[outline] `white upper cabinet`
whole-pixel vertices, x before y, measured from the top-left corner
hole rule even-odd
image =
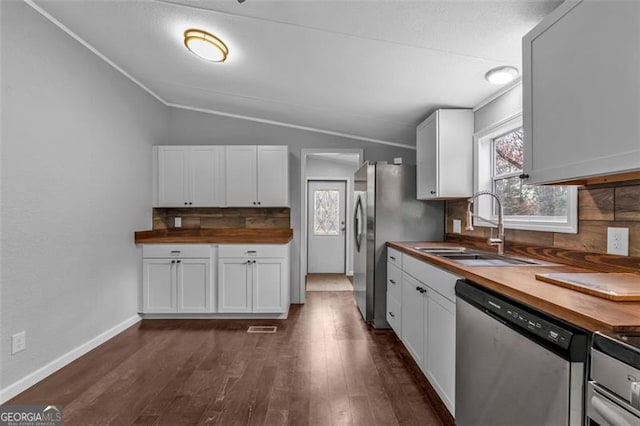
[[[184,207],[217,206],[224,205],[224,147],[218,146],[158,146],[157,151],[158,166],[157,175],[157,187],[158,195],[156,204],[160,207]]]
[[[188,197],[188,191],[187,187],[188,177],[188,148],[184,147],[163,146],[157,148],[158,164],[158,205],[164,207],[174,207],[186,205]]]
[[[226,184],[227,205],[235,207],[285,207],[289,205],[288,167],[288,146],[226,146]]]
[[[274,146],[236,145],[234,146],[159,146],[154,148],[155,161],[154,200],[154,207],[289,207],[288,146]]]
[[[257,172],[256,168],[257,162],[257,146],[226,146],[226,180],[227,204],[230,206],[238,207],[257,206]]]
[[[553,183],[579,181],[589,177],[616,175],[640,170],[640,76],[640,2],[634,1],[607,2],[584,1],[563,3],[523,38],[523,65],[524,173],[528,175],[527,183]]]
[[[224,168],[224,147],[218,146],[193,146],[190,148],[189,179],[189,201],[194,206],[215,206],[224,205],[225,201]]]
[[[422,200],[456,198],[467,197],[473,194],[473,111],[464,109],[452,110],[441,109],[436,111],[417,127],[416,155],[417,161],[417,191],[416,198]]]
[[[288,206],[289,202],[288,173],[288,146],[257,146],[257,177],[258,203],[262,206],[273,206],[275,207]]]

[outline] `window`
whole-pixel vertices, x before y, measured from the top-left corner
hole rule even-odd
[[[477,190],[489,190],[495,193],[501,200],[504,211],[505,227],[509,228],[572,233],[577,232],[577,189],[572,186],[540,186],[526,185],[519,177],[523,172],[524,152],[522,118],[518,116],[476,136]],[[476,214],[497,221],[497,203],[490,197],[481,197],[475,201]],[[490,226],[480,219],[475,224],[482,226]]]
[[[339,198],[340,192],[337,190],[316,190],[314,193],[314,235],[326,236],[331,235],[340,235],[339,218]]]

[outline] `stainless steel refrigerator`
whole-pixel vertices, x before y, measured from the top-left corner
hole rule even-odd
[[[359,309],[364,319],[376,328],[389,328],[386,318],[386,241],[441,241],[444,236],[445,212],[444,201],[416,201],[416,167],[407,165],[394,165],[383,162],[370,162],[365,164],[354,173],[354,210],[353,214],[354,264],[354,296]]]

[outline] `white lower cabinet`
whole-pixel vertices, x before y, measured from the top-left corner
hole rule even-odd
[[[142,298],[143,300],[142,313],[156,313],[177,312],[176,291],[176,282],[174,270],[175,262],[168,259],[145,259],[143,262],[143,293]]]
[[[176,266],[177,280],[177,300],[178,312],[210,312],[212,307],[211,304],[211,292],[210,259],[184,259]]]
[[[245,258],[220,258],[218,262],[219,279],[218,292],[218,312],[252,312],[252,289],[251,268],[250,261]]]
[[[218,271],[218,311],[222,313],[237,313],[241,312],[262,313],[280,313],[288,311],[289,301],[288,245],[221,245],[219,250]]]
[[[433,290],[429,290],[427,300],[427,315],[425,331],[425,343],[424,370],[428,379],[451,413],[454,413],[455,377],[455,328],[456,304]]]
[[[211,249],[209,245],[198,246],[192,245],[159,245],[147,248],[143,247],[143,262],[142,313],[207,313],[212,312]]]
[[[427,287],[410,275],[405,273],[402,279],[402,340],[405,346],[411,354],[418,365],[422,368],[424,356],[424,329],[426,316],[425,313],[425,308],[427,296]]]
[[[285,299],[288,293],[288,268],[286,258],[265,258],[263,259],[256,259],[253,265],[253,286],[252,290],[253,298],[253,312],[262,313],[276,313],[286,311],[288,302]]]
[[[459,277],[442,269],[402,253],[402,260],[393,264],[387,263],[387,320],[425,375],[452,415],[455,415],[455,352],[456,308],[454,286]],[[401,274],[401,301],[394,296],[397,291],[391,281],[397,281],[399,270]],[[400,324],[389,312],[400,313]],[[402,271],[397,267],[402,264]]]

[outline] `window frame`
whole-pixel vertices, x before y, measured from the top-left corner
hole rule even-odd
[[[493,191],[494,175],[493,140],[523,126],[522,112],[520,112],[474,134],[474,191]],[[565,233],[577,233],[578,227],[578,191],[576,186],[568,186],[567,197],[567,219],[563,221],[555,220],[548,216],[504,216],[504,225],[506,229],[515,229],[537,231]],[[493,215],[493,197],[479,197],[474,200],[474,213],[497,222],[497,215]],[[473,220],[473,226],[492,227],[496,226],[476,216]],[[509,174],[504,174],[498,179],[505,179]],[[523,172],[512,173],[518,175]]]

